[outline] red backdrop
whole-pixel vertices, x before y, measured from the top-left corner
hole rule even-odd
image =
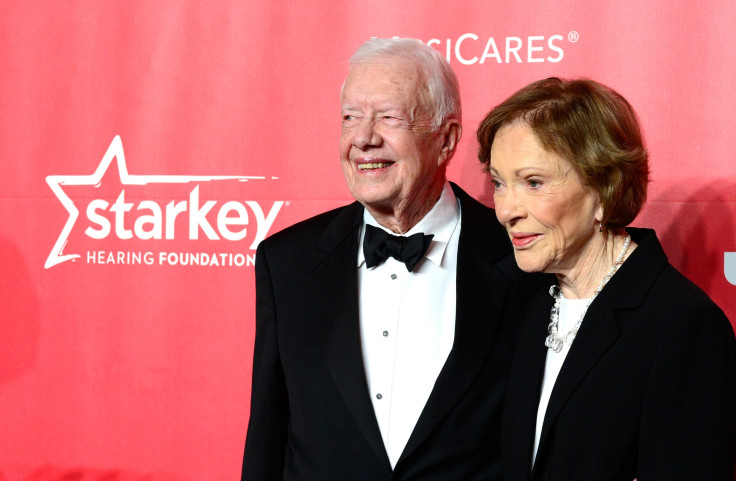
[[[732,2],[602,1],[515,2],[467,1],[281,1],[166,2],[14,1],[0,3],[0,310],[0,481],[68,479],[226,480],[238,478],[248,413],[254,321],[253,255],[262,237],[311,215],[350,201],[338,162],[339,93],[351,52],[371,35],[419,37],[448,56],[459,77],[463,96],[465,134],[448,176],[490,206],[493,194],[476,161],[475,127],[487,110],[524,84],[546,76],[590,77],[614,87],[632,102],[641,117],[653,161],[649,203],[635,225],[656,227],[673,264],[708,292],[736,323],[736,222],[736,138],[733,134],[736,18]]]

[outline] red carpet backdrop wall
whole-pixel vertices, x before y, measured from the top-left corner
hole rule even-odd
[[[736,11],[730,1],[545,1],[445,0],[165,1],[72,1],[1,2],[0,7],[0,434],[0,481],[78,479],[181,481],[233,480],[238,477],[248,416],[254,323],[254,257],[256,245],[268,235],[306,217],[351,201],[338,164],[339,93],[351,52],[369,37],[418,37],[446,55],[459,76],[464,110],[464,135],[448,177],[490,206],[493,193],[476,160],[475,129],[486,111],[523,85],[546,76],[589,77],[611,86],[631,101],[641,118],[653,162],[648,206],[634,224],[657,229],[672,263],[708,292],[736,323],[736,94],[732,86],[736,73]]]

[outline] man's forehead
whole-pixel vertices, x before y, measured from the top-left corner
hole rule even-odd
[[[407,106],[406,104],[416,104],[421,95],[421,74],[412,60],[394,57],[390,57],[361,62],[353,66],[347,77],[342,91],[341,100],[343,108],[369,102],[376,108],[381,105],[385,108]]]
[[[388,80],[398,83],[414,83],[418,84],[423,77],[422,72],[415,60],[403,57],[391,56],[389,57],[380,57],[362,61],[352,66],[346,78],[345,83],[353,83],[366,77],[371,76]]]

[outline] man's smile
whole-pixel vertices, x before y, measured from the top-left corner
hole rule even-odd
[[[369,170],[374,170],[383,169],[391,166],[396,163],[393,161],[379,160],[381,161],[361,162],[356,162],[355,164],[358,170],[364,171]]]

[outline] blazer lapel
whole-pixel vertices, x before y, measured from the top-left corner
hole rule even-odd
[[[537,459],[541,458],[550,433],[560,413],[569,399],[588,374],[616,341],[619,335],[619,330],[612,309],[604,299],[599,297],[595,299],[588,309],[586,317],[564,362],[554,386],[545,415],[538,450]]]
[[[667,264],[667,259],[653,232],[647,229],[627,228],[633,239],[639,246],[588,309],[586,317],[557,378],[545,415],[532,478],[537,480],[542,473],[538,467],[544,465],[551,433],[560,414],[571,397],[597,363],[612,348],[619,336],[619,329],[614,310],[632,308],[643,302],[651,285],[661,269]],[[539,399],[546,359],[547,349],[544,345],[553,298],[545,292],[533,300],[530,308],[524,317],[524,322],[512,369],[504,423],[505,459],[506,478],[513,481],[530,479],[529,465],[531,461]]]
[[[647,229],[628,228],[631,238],[640,245],[631,255],[630,260],[623,264],[617,273],[593,302],[585,315],[585,319],[562,367],[550,398],[540,439],[539,451],[541,451],[547,436],[558,415],[570,397],[588,374],[616,341],[619,335],[619,329],[613,309],[622,309],[639,305],[644,299],[657,274],[667,264],[667,258],[652,231]],[[638,263],[640,270],[636,273],[631,271],[633,263]]]
[[[493,251],[495,233],[492,229],[493,224],[487,221],[485,208],[453,185],[460,201],[462,210],[461,231],[458,250],[456,285],[456,316],[455,337],[453,347],[411,436],[398,462],[410,455],[435,429],[472,383],[489,354],[509,286],[511,281],[494,266],[498,259],[506,253]],[[497,238],[502,242],[508,242],[504,237]],[[478,209],[484,209],[482,215]]]
[[[323,321],[327,326],[326,359],[335,383],[347,406],[371,447],[381,461],[390,464],[385,449],[369,395],[361,351],[357,283],[357,253],[363,208],[359,203],[353,203],[325,230],[316,247],[326,255],[313,270],[312,275],[315,283],[323,287],[324,296],[316,301],[320,307],[319,312],[325,313]]]
[[[506,479],[515,481],[528,480],[531,475],[531,462],[534,443],[537,410],[545,366],[547,349],[544,344],[544,340],[547,335],[547,321],[552,304],[552,298],[544,291],[532,301],[531,306],[524,317],[520,338],[524,340],[516,346],[505,407],[503,432],[504,440],[504,467]]]

